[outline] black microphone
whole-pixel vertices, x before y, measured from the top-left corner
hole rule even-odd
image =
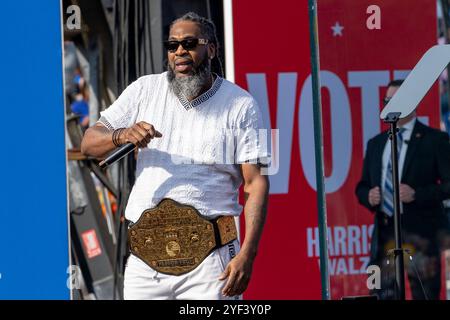
[[[132,143],[127,143],[118,148],[114,151],[105,159],[99,163],[100,168],[104,169],[105,168],[110,165],[118,161],[127,155],[135,149],[137,147]]]

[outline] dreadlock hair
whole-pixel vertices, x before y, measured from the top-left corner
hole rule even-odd
[[[193,12],[188,12],[179,18],[173,21],[170,26],[170,30],[176,22],[187,21],[191,21],[197,23],[200,28],[200,31],[205,38],[211,43],[215,44],[216,52],[215,57],[211,61],[211,69],[222,77],[224,76],[223,67],[221,59],[219,55],[219,51],[220,47],[217,37],[215,24],[212,21]]]

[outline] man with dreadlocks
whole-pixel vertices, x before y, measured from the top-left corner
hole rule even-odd
[[[167,50],[168,69],[165,73],[141,77],[126,88],[117,100],[102,114],[97,124],[87,130],[82,143],[82,152],[101,159],[118,146],[131,142],[138,147],[136,179],[126,207],[125,216],[130,223],[128,234],[131,254],[126,264],[124,280],[124,299],[239,299],[248,286],[265,220],[269,185],[267,176],[262,173],[269,156],[260,140],[259,133],[263,127],[261,112],[250,94],[210,70],[212,63],[220,64],[215,26],[211,21],[191,12],[171,23],[169,38],[164,44]],[[240,246],[234,217],[241,215],[242,207],[238,201],[241,182],[245,195],[245,239]]]

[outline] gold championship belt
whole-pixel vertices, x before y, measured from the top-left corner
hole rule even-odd
[[[181,204],[174,200],[165,198],[154,208],[145,210],[137,222],[128,229],[128,237],[131,253],[138,257],[152,268],[161,273],[173,275],[180,275],[193,270],[214,250],[236,239],[237,231],[233,216],[221,216],[213,220],[208,220],[202,217],[196,208]]]

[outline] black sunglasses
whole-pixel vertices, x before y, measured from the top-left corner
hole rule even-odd
[[[166,49],[170,52],[176,52],[180,44],[184,49],[189,51],[194,49],[200,44],[207,44],[208,40],[207,39],[195,38],[189,38],[180,41],[174,40],[170,40],[164,41],[164,45]]]

